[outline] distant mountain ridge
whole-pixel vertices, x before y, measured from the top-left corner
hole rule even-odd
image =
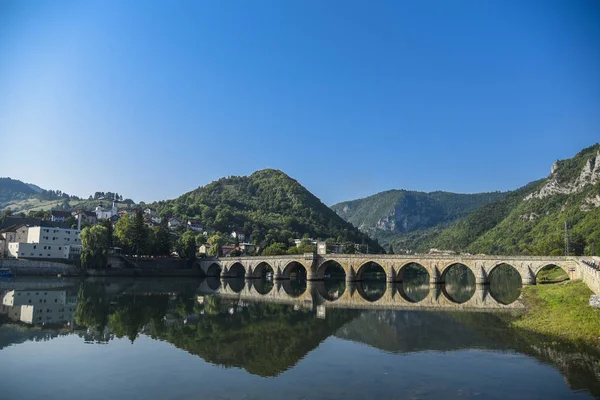
[[[379,240],[383,243],[390,243],[407,237],[411,234],[419,234],[431,229],[440,229],[457,220],[466,216],[483,205],[496,201],[506,196],[508,192],[495,192],[471,194],[461,194],[439,191],[429,193],[405,190],[389,190],[364,198],[335,204],[331,208],[345,220],[356,226],[362,231]]]

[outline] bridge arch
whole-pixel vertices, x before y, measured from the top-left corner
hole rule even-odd
[[[523,283],[523,279],[518,267],[506,262],[496,262],[491,268],[488,275],[489,291],[490,296],[497,302],[504,305],[512,304],[515,301],[520,297]]]
[[[281,279],[287,279],[285,280],[294,279],[306,279],[308,271],[306,267],[300,262],[296,260],[293,260],[286,263],[281,273]]]
[[[382,279],[385,283],[387,276],[384,266],[383,266],[377,262],[370,260],[368,260],[359,265],[357,270],[355,279],[358,281],[369,280],[375,280]]]
[[[259,279],[264,278],[266,277],[268,273],[274,274],[274,269],[270,264],[265,261],[261,261],[260,263],[256,265],[256,266],[252,272],[252,278]]]
[[[537,267],[533,272],[535,275],[537,283],[546,283],[562,281],[571,279],[569,273],[570,273],[569,268],[561,263],[553,263],[550,262],[546,263],[540,263]]]
[[[341,263],[334,259],[328,259],[321,263],[318,267],[316,274],[319,280],[332,278],[333,279],[340,279],[344,280],[348,274],[346,270]]]
[[[235,262],[229,267],[227,276],[229,277],[236,278],[244,278],[246,271],[245,267],[244,266],[241,262]]]
[[[220,277],[221,275],[222,269],[221,265],[217,262],[213,262],[213,263],[209,265],[205,272],[206,277]]]
[[[404,300],[410,303],[418,303],[424,300],[428,296],[430,289],[430,274],[426,267],[417,262],[408,262],[401,265],[397,273],[398,282],[396,285],[397,292]]]
[[[465,303],[475,295],[476,284],[476,280],[474,272],[472,268],[459,261],[454,262],[445,266],[441,274],[441,282],[443,282],[443,292],[446,298],[452,302],[459,304]]]
[[[376,280],[369,280],[359,281],[355,283],[358,294],[366,301],[370,303],[376,302],[383,298],[385,294],[388,289],[387,283],[385,279],[378,279]]]

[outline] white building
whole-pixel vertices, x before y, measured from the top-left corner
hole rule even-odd
[[[98,220],[101,219],[110,219],[114,216],[118,215],[118,212],[117,207],[115,202],[112,203],[112,208],[110,209],[103,208],[102,206],[97,206],[95,210],[96,216]]]
[[[14,258],[33,258],[56,259],[68,259],[73,258],[81,254],[81,246],[80,231],[76,229],[67,229],[35,226],[28,229],[26,242],[13,242],[8,244],[7,249],[7,256]]]
[[[40,289],[28,290],[14,290],[3,293],[1,300],[2,312],[8,315],[10,319],[30,324],[63,323],[67,322],[72,323],[76,307],[76,296],[69,296],[65,290],[56,290]]]
[[[174,217],[168,220],[168,227],[172,229],[176,228],[177,227],[181,224],[180,220]]]
[[[231,237],[238,240],[240,242],[244,242],[246,238],[245,233],[243,232],[238,232],[234,231],[231,233]]]
[[[202,224],[198,221],[194,220],[189,220],[188,219],[187,224],[188,229],[195,231],[201,231],[203,228]]]

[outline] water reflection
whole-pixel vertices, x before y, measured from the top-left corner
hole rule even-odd
[[[345,279],[337,277],[339,278],[328,279],[318,282],[315,285],[320,296],[325,299],[329,301],[334,301],[340,298],[344,293],[346,289],[346,283]]]
[[[461,264],[454,264],[447,269],[442,277],[444,284],[444,293],[449,299],[458,304],[467,302],[475,294],[476,284],[475,277],[472,271],[467,267]]]
[[[417,303],[425,299],[429,293],[430,288],[429,279],[429,275],[425,268],[417,264],[410,264],[404,268],[403,268],[401,276],[401,281],[398,287],[398,290],[401,296],[411,303]]]
[[[532,357],[559,370],[573,389],[584,389],[599,396],[600,357],[598,350],[531,335],[509,327],[514,315],[508,313],[371,310],[337,309],[311,303],[279,304],[275,302],[254,302],[242,297],[230,298],[198,292],[199,288],[210,287],[207,280],[198,282],[101,280],[78,282],[67,288],[5,290],[2,294],[3,310],[16,307],[31,307],[50,304],[72,305],[73,312],[65,317],[60,326],[21,318],[11,318],[8,312],[4,316],[9,322],[0,322],[0,348],[30,340],[49,339],[65,335],[79,336],[82,343],[111,343],[120,337],[137,345],[140,335],[167,342],[210,363],[221,366],[241,368],[253,375],[277,377],[306,357],[307,368],[297,370],[298,375],[317,368],[331,376],[334,382],[347,380],[347,371],[332,366],[335,359],[323,358],[325,348],[318,346],[328,339],[344,340],[344,361],[360,369],[360,376],[369,381],[389,373],[393,375],[403,363],[389,360],[389,354],[377,353],[372,364],[362,366],[365,349],[354,355],[353,341],[394,354],[409,354],[432,350],[450,352],[465,349],[484,349],[503,352],[508,350]],[[360,292],[368,298],[377,298],[395,288],[414,300],[422,297],[425,290],[421,277],[395,285],[376,280],[347,285],[343,280],[320,282],[298,289],[296,293],[312,292],[325,293],[338,300],[345,293]],[[245,288],[268,294],[264,298],[269,299],[275,288],[272,284],[292,287],[303,283],[297,280],[278,282],[252,280]],[[460,390],[454,375],[440,371],[436,377],[435,385]],[[244,388],[250,398],[272,397],[247,384]],[[448,358],[444,355],[430,353],[422,362],[436,364]],[[427,287],[427,296],[441,295],[446,284]],[[223,386],[215,397],[228,397],[231,384]],[[218,372],[227,383],[234,372],[219,368]],[[476,382],[484,378],[485,372],[472,371],[471,379]],[[394,397],[394,391],[386,387],[381,394],[382,398]],[[514,360],[503,373],[507,376],[514,372]],[[346,398],[364,398],[366,393],[347,394]],[[239,287],[235,280],[223,280],[225,285]],[[25,355],[22,361],[34,363],[39,360]],[[46,326],[45,331],[19,327]],[[543,366],[538,364],[529,367],[532,374]],[[145,370],[143,375],[154,377],[152,370]],[[103,356],[110,360],[114,353],[106,352]],[[54,322],[59,314],[48,312]],[[487,287],[479,285],[477,290],[486,292]],[[502,395],[511,397],[511,388]],[[310,397],[318,397],[319,389],[315,391]],[[475,353],[469,353],[471,363]],[[486,353],[476,355],[486,359]],[[565,385],[560,378],[556,384]],[[134,367],[129,373],[137,374]],[[12,328],[16,322],[20,329]],[[156,379],[163,372],[157,371]]]
[[[522,279],[518,271],[510,265],[502,264],[492,270],[489,277],[490,281],[490,295],[497,301],[502,304],[511,304],[519,298],[522,288]]]
[[[353,283],[356,285],[356,289],[362,298],[370,302],[375,302],[383,297],[387,289],[387,285],[385,279],[370,279],[366,280]]]
[[[262,279],[255,279],[252,283],[255,290],[260,294],[265,295],[269,293],[270,293],[274,286],[272,279],[268,279],[264,278]]]
[[[307,288],[307,280],[300,277],[296,279],[290,279],[282,281],[282,285],[284,292],[288,295],[292,297],[297,297],[305,293]]]

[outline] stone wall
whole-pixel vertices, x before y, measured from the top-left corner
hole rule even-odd
[[[18,276],[23,275],[43,275],[54,276],[59,274],[73,276],[80,275],[81,271],[75,265],[49,261],[33,260],[0,259],[0,268],[7,268]]]
[[[582,262],[580,262],[579,265],[580,276],[583,282],[586,283],[589,288],[596,294],[600,294],[600,271],[596,270]]]

